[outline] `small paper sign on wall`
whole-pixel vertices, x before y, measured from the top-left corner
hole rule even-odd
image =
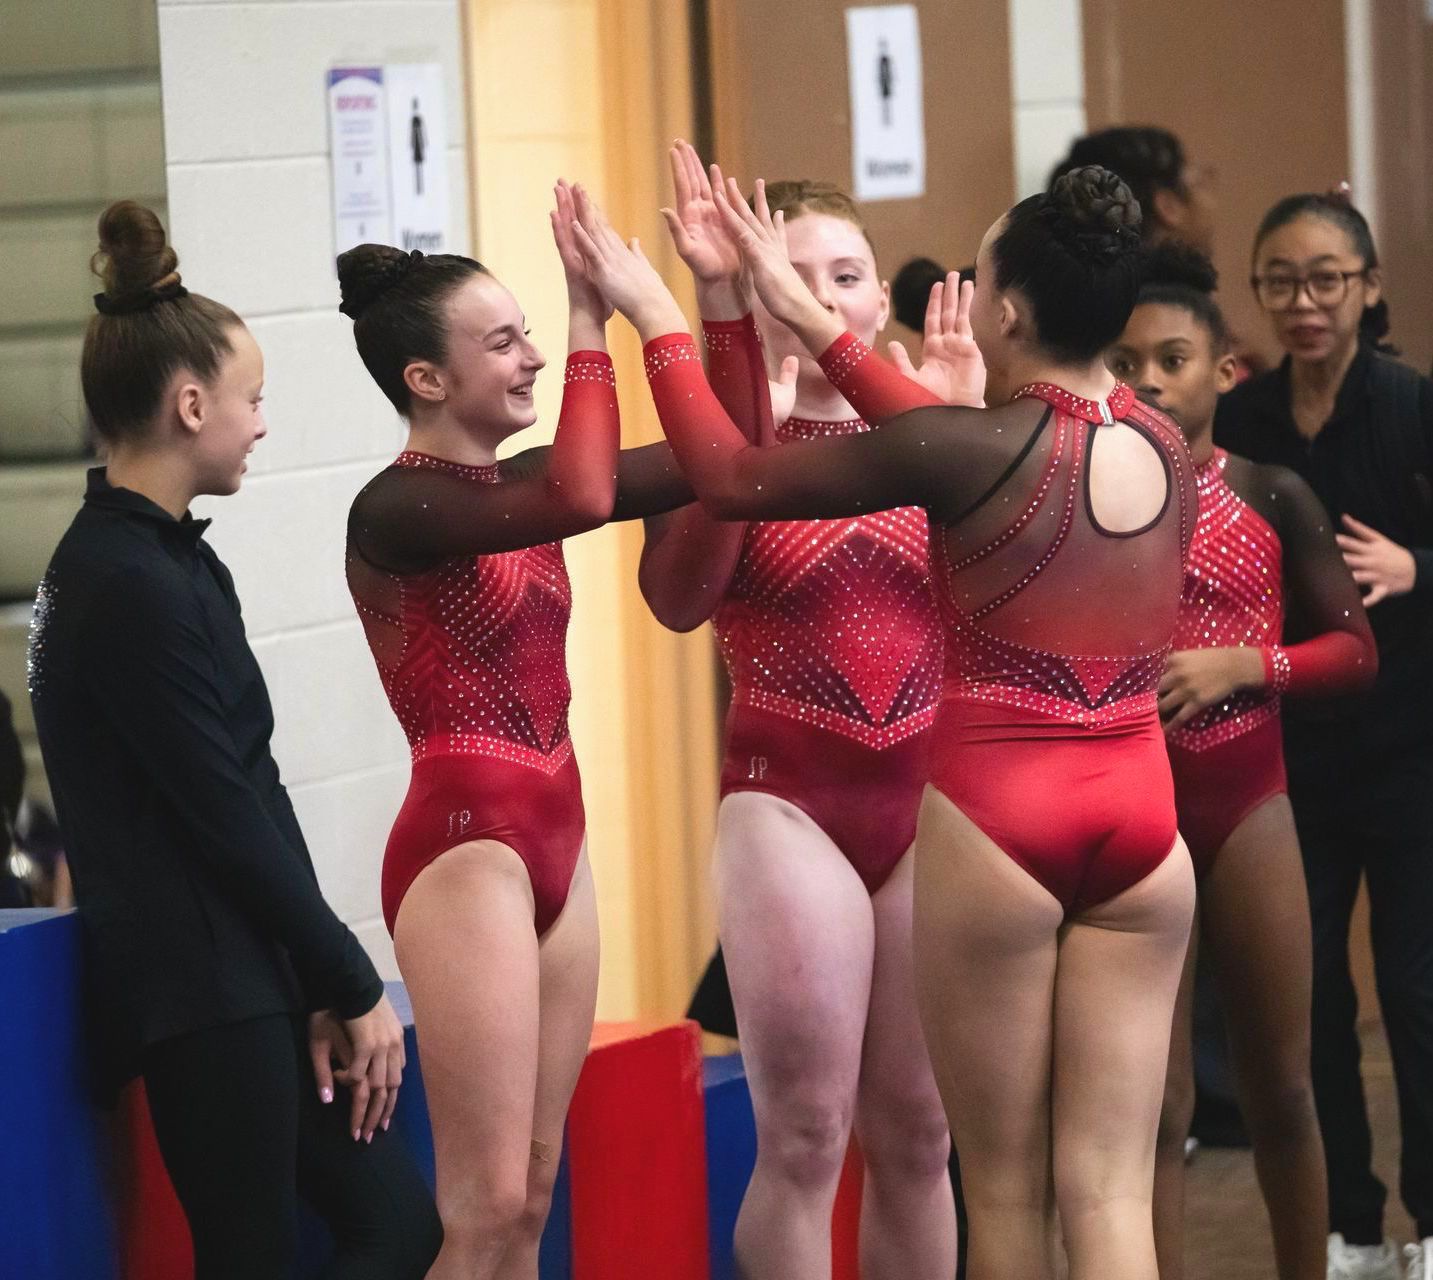
[[[452,252],[447,162],[448,158],[447,117],[441,63],[384,66],[388,103],[389,168],[392,185],[393,243],[402,249],[433,253]]]
[[[331,69],[327,75],[336,254],[364,242],[385,243],[428,254],[452,251],[449,198],[447,120],[441,63]]]
[[[925,150],[922,69],[918,11],[912,3],[851,8],[845,11],[847,38],[853,160],[853,194],[858,201],[919,197],[925,194]]]
[[[326,76],[330,125],[330,156],[335,226],[335,254],[364,242],[387,243],[392,240],[391,195],[387,167],[387,121],[381,67],[331,69]]]

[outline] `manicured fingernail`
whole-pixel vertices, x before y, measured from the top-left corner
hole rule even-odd
[[[365,1143],[371,1145],[373,1138],[373,1134],[371,1133],[366,1136]]]
[[[334,1096],[331,1088],[325,1087],[320,1090],[321,1099],[323,1103],[327,1104],[332,1102]]]
[[[355,1129],[352,1135],[355,1142],[359,1141],[361,1136],[361,1132],[359,1129]]]
[[[382,1129],[386,1132],[390,1129],[391,1120],[384,1120],[382,1124]]]

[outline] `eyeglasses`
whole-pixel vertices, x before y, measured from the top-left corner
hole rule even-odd
[[[1350,281],[1367,277],[1367,267],[1355,271],[1321,270],[1303,276],[1281,273],[1251,277],[1251,283],[1261,306],[1270,311],[1287,310],[1294,305],[1300,292],[1307,289],[1310,299],[1316,307],[1332,309],[1342,303],[1347,295]]]

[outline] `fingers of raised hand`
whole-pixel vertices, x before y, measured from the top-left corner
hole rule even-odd
[[[942,282],[937,281],[931,288],[924,319],[924,337],[928,342],[940,336],[941,318],[945,288]]]
[[[964,336],[971,336],[970,314],[975,290],[975,284],[973,280],[966,280],[957,282],[958,304],[955,325],[957,332]]]
[[[958,272],[952,272],[947,276],[942,292],[941,326],[943,331],[952,333],[956,330],[959,312],[961,290]]]
[[[916,375],[916,370],[903,344],[899,341],[893,340],[888,345],[889,354],[893,364],[904,376],[914,379]]]

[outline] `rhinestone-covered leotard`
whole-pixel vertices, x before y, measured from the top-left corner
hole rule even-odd
[[[581,849],[585,826],[580,781],[566,721],[571,692],[564,655],[572,597],[560,541],[449,558],[416,572],[384,568],[383,548],[402,544],[402,509],[387,514],[388,536],[382,543],[371,531],[391,489],[413,515],[446,506],[468,518],[482,509],[484,490],[502,483],[498,466],[466,466],[417,452],[405,452],[357,498],[350,518],[348,580],[386,692],[410,745],[414,769],[410,787],[389,839],[384,859],[382,904],[391,932],[404,894],[418,873],[445,850],[480,838],[499,841],[514,849],[527,867],[534,895],[536,929],[540,936],[560,914]],[[560,431],[583,430],[595,464],[612,470],[617,431],[615,389],[610,361],[599,353],[578,353],[569,359]],[[494,512],[493,545],[500,545],[507,517]]]
[[[1281,523],[1279,530],[1230,483],[1231,457],[1220,448],[1196,471],[1200,511],[1187,565],[1173,648],[1179,650],[1250,646],[1260,649],[1266,678],[1261,688],[1240,690],[1171,733],[1168,738],[1180,830],[1188,843],[1197,874],[1206,874],[1229,836],[1255,809],[1286,790],[1280,718],[1281,693],[1337,694],[1373,681],[1377,656],[1364,609],[1338,555],[1327,520],[1316,500],[1293,475],[1232,459],[1241,484]],[[1298,644],[1283,646],[1286,545],[1306,611],[1319,633]]]
[[[927,766],[927,741],[940,691],[942,640],[929,580],[927,520],[923,509],[908,507],[845,519],[748,523],[736,569],[712,621],[733,689],[724,742],[721,795],[753,790],[773,794],[803,810],[843,852],[872,893],[882,885],[911,844]],[[763,367],[754,326],[705,325],[710,380],[737,379]],[[870,431],[860,418],[831,423],[792,418],[774,429],[779,444]]]
[[[947,636],[944,693],[932,734],[931,781],[1071,912],[1103,901],[1131,887],[1161,863],[1176,842],[1173,790],[1156,704],[1157,685],[1177,617],[1183,561],[1195,518],[1194,478],[1183,441],[1173,424],[1118,385],[1107,402],[1084,401],[1050,385],[1026,388],[1026,399],[990,413],[935,408],[890,419],[927,399],[848,333],[821,357],[826,374],[865,420],[885,423],[879,431],[763,450],[750,448],[702,386],[689,339],[679,334],[647,344],[648,372],[658,411],[678,459],[705,503],[727,517],[829,517],[919,502],[930,513],[936,589]],[[1145,526],[1125,532],[1101,527],[1088,479],[1102,423],[1137,433],[1150,453],[1150,488],[1164,500]]]

